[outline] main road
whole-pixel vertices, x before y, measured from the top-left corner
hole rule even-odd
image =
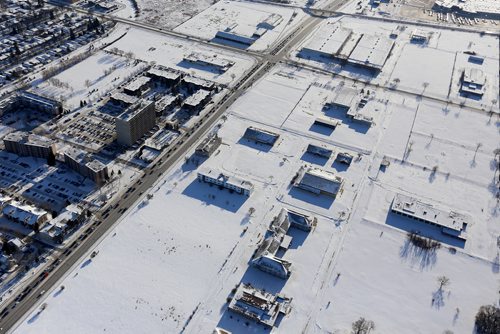
[[[258,80],[268,73],[275,64],[282,61],[292,47],[298,43],[306,36],[321,22],[322,18],[310,16],[299,26],[282,39],[265,55],[259,54],[259,60],[218,103],[214,105],[204,115],[201,120],[189,130],[180,135],[173,145],[162,153],[149,167],[144,170],[144,174],[131,185],[128,192],[122,197],[111,203],[97,214],[97,218],[84,230],[77,240],[67,247],[63,253],[50,261],[43,272],[32,279],[30,283],[24,286],[24,290],[9,301],[0,313],[0,333],[6,333],[14,329],[17,323],[32,310],[46,292],[51,291],[68,272],[93,250],[94,250],[114,225],[118,223],[125,213],[147,194],[161,176],[172,167],[182,158],[194,144],[206,134],[233,103],[249,88]],[[347,0],[335,1],[325,9],[334,10],[345,4]],[[124,23],[129,24],[128,20],[113,18],[111,19]],[[154,29],[162,33],[168,32],[152,27],[146,27],[146,29]],[[142,24],[132,21],[136,25],[145,28]],[[193,39],[185,36],[175,36],[181,38]],[[40,308],[39,312],[44,312]]]

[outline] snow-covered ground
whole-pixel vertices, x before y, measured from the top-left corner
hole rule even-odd
[[[212,0],[185,0],[181,1],[175,0],[136,0],[139,8],[139,20],[143,20],[149,23],[168,28],[173,28],[183,23],[207,8],[215,2]]]
[[[361,316],[374,321],[377,333],[440,333],[449,329],[456,333],[470,333],[474,325],[474,317],[480,305],[498,303],[499,271],[499,251],[497,247],[499,206],[495,197],[498,185],[494,151],[498,146],[498,119],[483,112],[380,88],[371,88],[366,108],[372,112],[372,126],[355,123],[344,114],[324,107],[342,88],[367,89],[365,85],[285,65],[278,65],[231,106],[218,131],[223,143],[210,159],[200,164],[246,179],[254,184],[255,190],[248,198],[198,182],[196,176],[199,161],[182,159],[152,188],[150,201],[140,200],[96,247],[100,254],[93,259],[85,258],[73,268],[61,282],[67,288],[61,292],[58,285],[41,301],[49,306],[38,315],[36,308],[22,322],[14,333],[164,333],[206,333],[218,325],[236,333],[269,333],[260,326],[245,321],[227,311],[226,298],[237,283],[244,282],[292,297],[292,312],[281,321],[275,333],[348,333],[352,323]],[[248,262],[272,219],[283,206],[316,215],[319,225],[308,233],[289,230],[293,244],[284,256],[292,265],[292,276],[285,281],[248,267]],[[392,199],[396,193],[403,193],[472,216],[465,245],[419,222],[389,214]],[[290,181],[302,165],[311,165],[344,177],[344,190],[336,199],[314,195],[290,187]],[[442,245],[439,250],[423,254],[406,241],[406,232],[414,229],[438,239]],[[249,125],[281,135],[273,147],[256,144],[241,137]],[[321,159],[304,152],[309,143],[324,145],[336,151],[330,159]],[[329,132],[313,125],[315,118],[329,116],[343,122]],[[335,154],[349,151],[355,158],[349,168],[335,163]],[[440,290],[437,278],[444,275],[451,283]],[[378,170],[384,157],[391,163],[384,171]]]
[[[95,101],[109,92],[135,74],[141,71],[141,64],[135,64],[126,58],[107,53],[103,51],[100,51],[83,61],[54,77],[55,80],[47,80],[32,89],[34,93],[64,101],[65,107],[72,109],[77,109],[80,105],[80,101],[85,100],[89,102]]]
[[[248,48],[250,50],[260,51],[268,49],[281,38],[285,36],[285,32],[290,30],[298,24],[305,15],[302,10],[288,7],[268,5],[267,4],[231,1],[222,0],[183,24],[174,29],[176,31],[208,40],[213,40],[216,36],[217,32],[236,25],[234,29],[247,32],[251,35],[258,27],[261,24],[273,14],[278,15],[282,18],[274,28],[269,29]],[[238,45],[235,42],[231,45]]]
[[[325,20],[322,24],[291,53],[290,59],[306,65],[318,68],[357,80],[364,81],[396,88],[414,94],[421,94],[443,100],[449,100],[473,107],[487,110],[491,108],[498,109],[499,74],[499,36],[486,35],[482,36],[478,33],[467,33],[449,30],[425,28],[410,24],[400,25],[393,23],[379,22],[375,23],[369,20],[343,17]],[[337,26],[359,33],[382,36],[388,38],[391,33],[395,32],[398,36],[393,39],[395,44],[380,73],[376,75],[365,70],[349,65],[342,66],[339,61],[334,61],[308,54],[310,59],[299,56],[299,52],[315,38],[325,38],[321,34],[321,29],[329,25],[332,30]],[[460,94],[460,81],[465,68],[477,68],[483,72],[486,78],[486,90],[482,99],[463,98]],[[428,36],[428,42],[424,44],[415,44],[411,42],[411,34],[417,30]],[[484,63],[480,66],[468,60],[470,54],[476,54],[484,59]]]
[[[212,48],[197,43],[166,36],[160,36],[156,33],[151,32],[141,29],[135,28],[131,28],[125,37],[113,44],[110,48],[116,48],[126,53],[131,52],[135,58],[180,70],[205,79],[211,80],[218,83],[229,85],[238,78],[248,69],[252,66],[255,60],[252,57]],[[182,59],[193,52],[198,52],[210,56],[216,55],[221,58],[231,60],[235,64],[223,73],[216,72],[207,67],[188,67]]]

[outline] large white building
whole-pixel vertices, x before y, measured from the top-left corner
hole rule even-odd
[[[214,170],[210,169],[203,169],[198,172],[198,180],[204,182],[216,185],[246,196],[250,196],[253,191],[253,185],[251,182],[232,176],[227,175],[219,171]]]
[[[402,194],[396,194],[393,200],[391,208],[392,212],[407,217],[426,224],[439,227],[442,233],[459,239],[465,241],[467,227],[470,223],[470,217],[463,214],[448,210],[444,210],[428,203],[423,202],[418,199]]]
[[[16,131],[18,132],[13,132],[5,136],[3,140],[6,151],[22,156],[28,156],[46,159],[50,157],[55,157],[56,153],[56,148],[55,143],[53,140],[37,135],[31,134],[24,132]]]

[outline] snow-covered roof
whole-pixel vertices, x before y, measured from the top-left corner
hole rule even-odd
[[[208,97],[211,95],[211,92],[207,90],[202,89],[198,89],[194,94],[190,96],[185,100],[184,101],[184,105],[196,107],[197,106],[201,103]]]
[[[124,88],[124,89],[131,91],[136,91],[140,89],[146,85],[150,82],[151,78],[150,78],[146,76],[140,76],[135,79],[127,84]]]
[[[373,68],[380,69],[382,68],[394,45],[394,41],[386,37],[382,36],[363,34],[353,51],[349,57],[349,62]]]
[[[420,201],[419,199],[398,193],[394,197],[391,208],[394,212],[408,216],[417,220],[443,227],[443,233],[450,234],[454,236],[465,238],[463,234],[471,220],[469,216],[452,211],[444,210],[434,206],[431,204]]]
[[[32,226],[38,223],[39,220],[48,214],[46,211],[33,206],[20,203],[14,201],[6,204],[3,210],[3,214],[10,218],[15,220],[26,225]]]
[[[273,146],[277,140],[278,140],[279,136],[278,134],[265,130],[257,128],[250,126],[252,127],[248,127],[243,136],[246,139]]]
[[[175,80],[179,79],[182,75],[181,72],[175,70],[170,68],[168,68],[161,66],[155,66],[147,71],[147,75],[152,76],[154,76],[164,78],[170,80]]]
[[[500,14],[500,2],[496,0],[466,0],[468,1],[460,0],[436,0],[435,3],[438,6],[446,8],[452,8],[454,7],[469,13],[483,13]]]
[[[336,195],[340,189],[343,183],[343,179],[335,174],[331,172],[322,170],[317,168],[303,168],[298,178],[297,185],[302,188],[308,190],[315,192],[323,193],[331,195]]]
[[[229,309],[261,323],[269,327],[273,327],[280,313],[287,314],[290,310],[289,304],[291,300],[290,299],[280,295],[274,295],[268,292],[254,288],[249,284],[240,284],[238,287],[234,297],[230,302]]]
[[[352,33],[352,30],[344,28],[338,25],[333,25],[333,28],[331,23],[324,25],[319,29],[314,38],[311,39],[303,49],[303,50],[308,51],[318,52],[327,55],[333,56],[339,54],[344,45],[346,41]]]
[[[134,104],[139,100],[137,97],[133,96],[120,92],[115,92],[111,95],[111,99],[125,103],[130,105]]]
[[[332,149],[328,149],[328,148],[312,144],[309,144],[307,148],[307,152],[315,155],[323,157],[328,158],[332,155],[333,151]]]

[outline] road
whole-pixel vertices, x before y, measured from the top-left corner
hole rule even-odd
[[[23,291],[5,305],[0,315],[0,334],[9,332],[42,299],[41,294],[52,290],[67,273],[95,248],[115,224],[119,223],[121,219],[131,207],[145,196],[161,176],[173,166],[179,159],[183,158],[189,149],[206,134],[233,103],[249,88],[258,80],[268,73],[275,64],[283,60],[290,49],[304,38],[321,22],[322,18],[316,17],[308,17],[303,23],[284,38],[264,56],[259,54],[260,60],[243,76],[229,93],[213,106],[191,130],[179,136],[174,145],[162,153],[144,172],[143,176],[130,185],[130,190],[118,199],[118,203],[111,202],[98,216],[102,216],[102,220],[96,220],[84,230],[80,237],[65,250],[63,254],[47,264],[45,270],[26,285]],[[326,8],[333,10],[343,5],[346,0],[336,1]],[[161,33],[170,34],[172,33],[150,27],[146,29],[154,29]],[[132,21],[134,25],[144,28],[142,24]],[[127,20],[117,19],[113,17],[113,19],[128,24]],[[238,52],[246,52],[238,49]],[[233,48],[228,47],[233,52]]]

